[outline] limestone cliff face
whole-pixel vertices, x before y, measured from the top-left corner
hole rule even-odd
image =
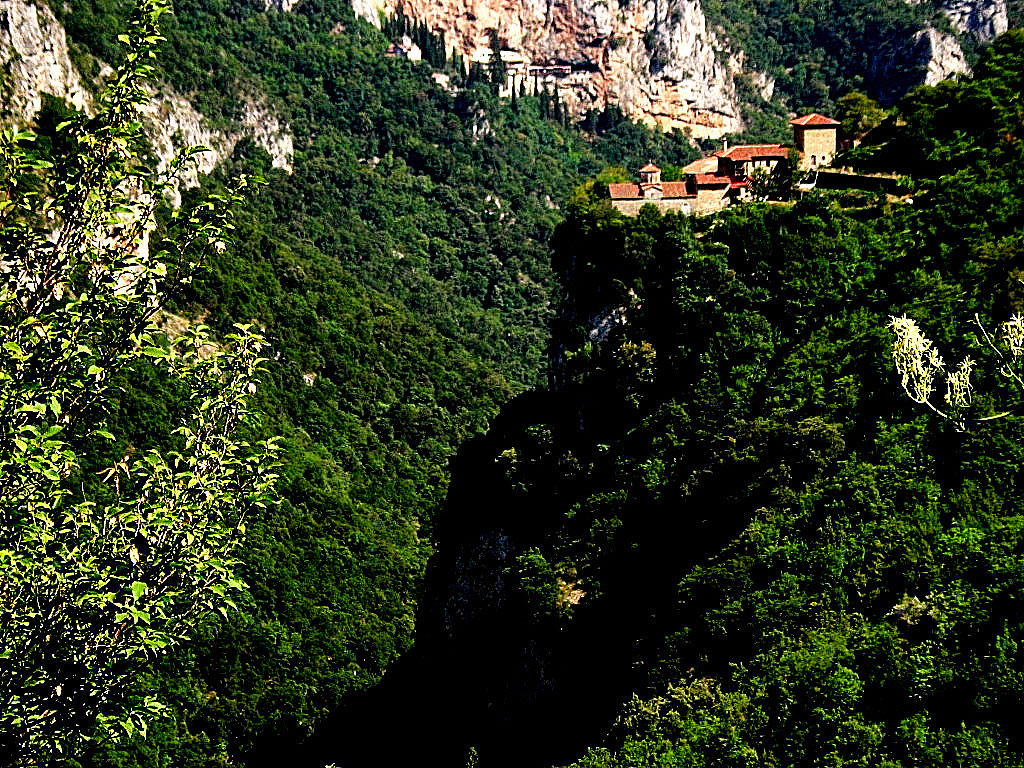
[[[917,57],[923,72],[922,85],[933,85],[955,74],[969,74],[971,69],[956,38],[949,34],[941,32],[930,26],[914,35],[913,54]]]
[[[916,34],[913,40],[912,54],[916,59],[923,74],[921,82],[926,85],[933,85],[955,74],[970,74],[971,70],[960,44],[955,37],[929,26]],[[940,7],[954,29],[964,38],[969,38],[980,44],[987,43],[1009,29],[1006,0],[945,0]]]
[[[94,100],[71,61],[64,30],[47,6],[26,0],[0,0],[0,123],[27,126],[41,107],[41,94],[46,93],[62,98],[78,109],[91,114]],[[180,181],[186,186],[195,186],[199,173],[209,173],[220,160],[231,153],[241,139],[250,138],[270,154],[274,166],[291,171],[293,140],[286,127],[257,97],[247,101],[235,126],[226,131],[211,129],[209,122],[186,99],[169,88],[151,89],[152,98],[141,110],[140,119],[163,168],[182,147],[202,145],[212,150],[200,156],[198,166]]]
[[[573,72],[553,82],[570,107],[578,112],[593,106],[616,105],[630,116],[654,127],[689,129],[695,137],[715,137],[740,128],[738,101],[728,59],[706,22],[699,0],[352,0],[356,12],[376,24],[381,11],[389,15],[399,10],[409,17],[425,20],[432,29],[445,31],[447,41],[465,55],[489,47],[489,30],[497,30],[503,46],[520,52],[535,65],[568,64]]]
[[[71,62],[64,31],[48,7],[21,0],[0,0],[0,120],[21,125],[27,124],[40,109],[42,92],[59,95],[78,109],[90,109],[92,99]]]
[[[425,22],[435,31],[444,31],[448,43],[467,57],[489,48],[490,30],[496,30],[503,47],[519,52],[532,65],[571,65],[571,72],[547,79],[576,113],[595,106],[618,105],[628,115],[651,126],[688,129],[695,137],[710,138],[741,128],[734,77],[744,74],[766,100],[773,98],[773,79],[746,67],[743,51],[729,50],[729,43],[709,29],[699,0],[351,0],[356,13],[377,25],[381,16],[399,12]],[[1008,29],[1007,0],[944,0],[940,7],[961,38],[928,26],[912,37],[897,61],[891,62],[895,96],[921,83],[930,84],[971,70],[958,40],[967,37],[984,44]]]
[[[292,172],[293,139],[279,119],[264,105],[254,100],[245,105],[238,125],[231,130],[223,131],[210,128],[209,123],[186,99],[169,88],[159,91],[154,90],[151,100],[142,107],[140,116],[144,129],[159,160],[159,169],[164,169],[179,149],[190,146],[204,146],[210,150],[197,156],[197,164],[182,175],[180,183],[186,188],[198,185],[199,174],[208,174],[225,158],[229,156],[242,139],[249,138],[266,150],[271,157],[273,166]],[[181,201],[176,193],[171,202],[176,205]]]
[[[947,16],[955,29],[981,43],[990,41],[1008,29],[1008,14],[1006,0],[946,0],[942,6],[943,13]]]

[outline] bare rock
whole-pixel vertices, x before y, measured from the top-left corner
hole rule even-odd
[[[496,30],[503,47],[520,52],[532,65],[566,65],[570,70],[542,82],[555,89],[575,114],[612,104],[628,115],[650,126],[688,130],[694,137],[714,137],[740,129],[739,105],[727,56],[720,55],[718,41],[708,28],[699,0],[444,0],[352,0],[355,12],[377,25],[381,11],[388,16],[400,11],[409,17],[425,20],[430,29],[444,31],[448,44],[466,56],[489,48],[491,31]]]
[[[980,43],[990,41],[1007,30],[1009,26],[1006,0],[946,0],[942,6],[942,10],[956,30]]]
[[[64,30],[47,6],[20,0],[0,0],[0,121],[25,126],[34,118],[41,106],[41,94],[46,93],[61,97],[78,109],[87,110],[91,107],[92,99],[71,62]]]
[[[917,33],[914,38],[913,50],[924,72],[923,85],[933,85],[955,74],[969,74],[971,69],[956,38],[949,34],[940,32],[933,27],[929,26]]]
[[[209,174],[221,161],[232,153],[240,140],[250,138],[271,156],[273,166],[292,172],[293,139],[279,120],[266,106],[255,100],[245,103],[238,126],[228,132],[210,128],[209,121],[186,99],[169,88],[161,91],[153,91],[151,100],[140,109],[141,121],[158,159],[158,170],[164,170],[179,151],[189,146],[203,146],[209,150],[198,155],[193,167],[186,170],[180,179],[180,185],[186,188],[197,186],[200,174]],[[175,193],[170,202],[175,206],[180,204],[180,194]]]
[[[41,107],[43,93],[50,94],[89,114],[93,112],[93,98],[71,61],[64,29],[46,6],[27,0],[0,0],[0,122],[24,127],[30,124]],[[259,97],[251,97],[243,103],[237,121],[227,130],[214,129],[186,98],[167,87],[150,89],[151,100],[140,109],[140,119],[158,158],[158,169],[165,169],[177,152],[186,147],[200,145],[211,150],[198,156],[196,165],[179,180],[186,187],[197,185],[200,173],[207,174],[245,138],[251,139],[271,156],[273,166],[292,172],[293,139],[286,126]],[[181,202],[177,192],[171,202]],[[104,65],[103,70],[109,75],[110,69]],[[283,0],[289,9],[293,3]]]

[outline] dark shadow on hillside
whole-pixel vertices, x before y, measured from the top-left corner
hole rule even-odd
[[[568,623],[536,621],[517,601],[506,579],[518,555],[536,542],[549,516],[563,514],[557,490],[524,500],[507,491],[495,458],[508,444],[508,436],[540,422],[565,436],[579,433],[582,409],[601,410],[606,404],[560,393],[538,392],[520,396],[503,410],[488,435],[465,443],[455,460],[447,505],[439,524],[439,550],[430,562],[420,607],[416,647],[390,668],[378,686],[353,698],[318,730],[302,764],[348,768],[427,762],[442,768],[465,765],[469,748],[475,747],[485,768],[527,768],[570,763],[603,738],[624,701],[642,685],[644,670],[637,663],[644,651],[673,629],[678,579],[691,565],[724,546],[746,522],[746,517],[718,503],[742,478],[725,473],[685,510],[644,509],[630,533],[631,547],[614,555],[614,569],[607,573],[600,599],[580,602]]]

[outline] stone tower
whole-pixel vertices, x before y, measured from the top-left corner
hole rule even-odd
[[[828,165],[837,153],[839,121],[814,113],[790,121],[794,132],[794,144],[801,153],[801,167],[805,169]]]

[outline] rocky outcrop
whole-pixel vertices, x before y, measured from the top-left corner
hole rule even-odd
[[[915,35],[913,45],[913,54],[924,73],[922,84],[933,85],[955,74],[969,74],[971,69],[956,38],[949,34],[940,32],[930,25]]]
[[[957,31],[979,43],[988,42],[1007,30],[1009,25],[1006,0],[946,0],[941,7],[943,12]]]
[[[356,13],[375,24],[397,12],[425,22],[434,31],[444,31],[448,44],[466,56],[487,59],[491,32],[496,31],[502,45],[530,64],[565,69],[554,75],[542,71],[541,82],[555,89],[576,115],[589,108],[616,104],[629,116],[651,126],[687,129],[695,138],[714,138],[742,128],[735,79],[743,80],[766,102],[775,96],[773,78],[748,67],[743,51],[733,49],[720,30],[709,29],[699,0],[351,0]],[[956,36],[929,25],[912,36],[892,60],[879,63],[894,98],[916,85],[936,83],[952,75],[971,72],[959,40],[967,37],[984,44],[1008,29],[1007,0],[942,0],[940,7],[956,31]],[[535,76],[531,67],[526,84]],[[924,0],[904,0],[914,5]]]
[[[939,31],[931,26],[927,26],[913,37],[911,56],[912,62],[923,73],[919,83],[927,85],[933,85],[955,74],[970,74],[971,70],[959,41],[952,35]],[[979,44],[987,43],[1008,29],[1008,13],[1006,0],[945,0],[939,7],[958,34]]]
[[[76,108],[91,114],[94,100],[72,63],[64,30],[47,6],[26,0],[0,0],[0,122],[22,126],[30,124],[41,107],[43,92],[62,98]],[[164,169],[180,148],[199,144],[211,150],[198,156],[196,166],[180,180],[186,187],[196,185],[199,173],[208,173],[244,139],[249,138],[267,151],[275,167],[291,171],[293,140],[286,127],[259,98],[250,98],[243,104],[237,122],[227,130],[214,129],[189,101],[169,88],[151,89],[151,100],[141,109],[140,118],[159,161],[159,167]]]
[[[41,94],[46,93],[60,96],[78,109],[88,110],[92,103],[91,95],[83,84],[71,61],[64,30],[47,6],[21,0],[0,0],[0,121],[24,125],[31,121],[41,107]]]
[[[729,72],[736,78],[746,78],[749,83],[764,101],[769,101],[773,98],[775,91],[775,79],[769,75],[749,68],[746,63],[747,58],[744,51],[733,52],[729,57],[728,62]]]
[[[364,19],[380,29],[381,23],[379,12],[383,8],[383,4],[378,0],[351,0],[351,5],[356,16]]]
[[[352,0],[357,13],[373,23],[379,23],[379,13],[390,15],[400,10],[407,16],[424,20],[434,30],[444,30],[448,43],[467,56],[488,47],[490,30],[497,30],[502,46],[519,52],[535,65],[571,65],[571,73],[548,81],[576,114],[592,107],[617,106],[630,116],[654,127],[687,129],[694,137],[715,137],[740,128],[738,100],[727,57],[718,51],[722,47],[708,28],[699,0]]]
[[[222,160],[230,155],[241,139],[249,138],[266,150],[271,157],[273,167],[281,168],[290,173],[293,154],[293,139],[279,119],[265,106],[254,100],[245,104],[238,126],[228,131],[211,129],[208,120],[183,97],[168,88],[160,92],[154,91],[152,98],[141,110],[141,121],[159,160],[158,169],[162,171],[181,148],[192,146],[203,146],[210,150],[197,156],[195,165],[182,175],[179,183],[186,188],[197,185],[200,174],[209,174]],[[176,192],[171,202],[176,205],[180,202],[180,197]]]

